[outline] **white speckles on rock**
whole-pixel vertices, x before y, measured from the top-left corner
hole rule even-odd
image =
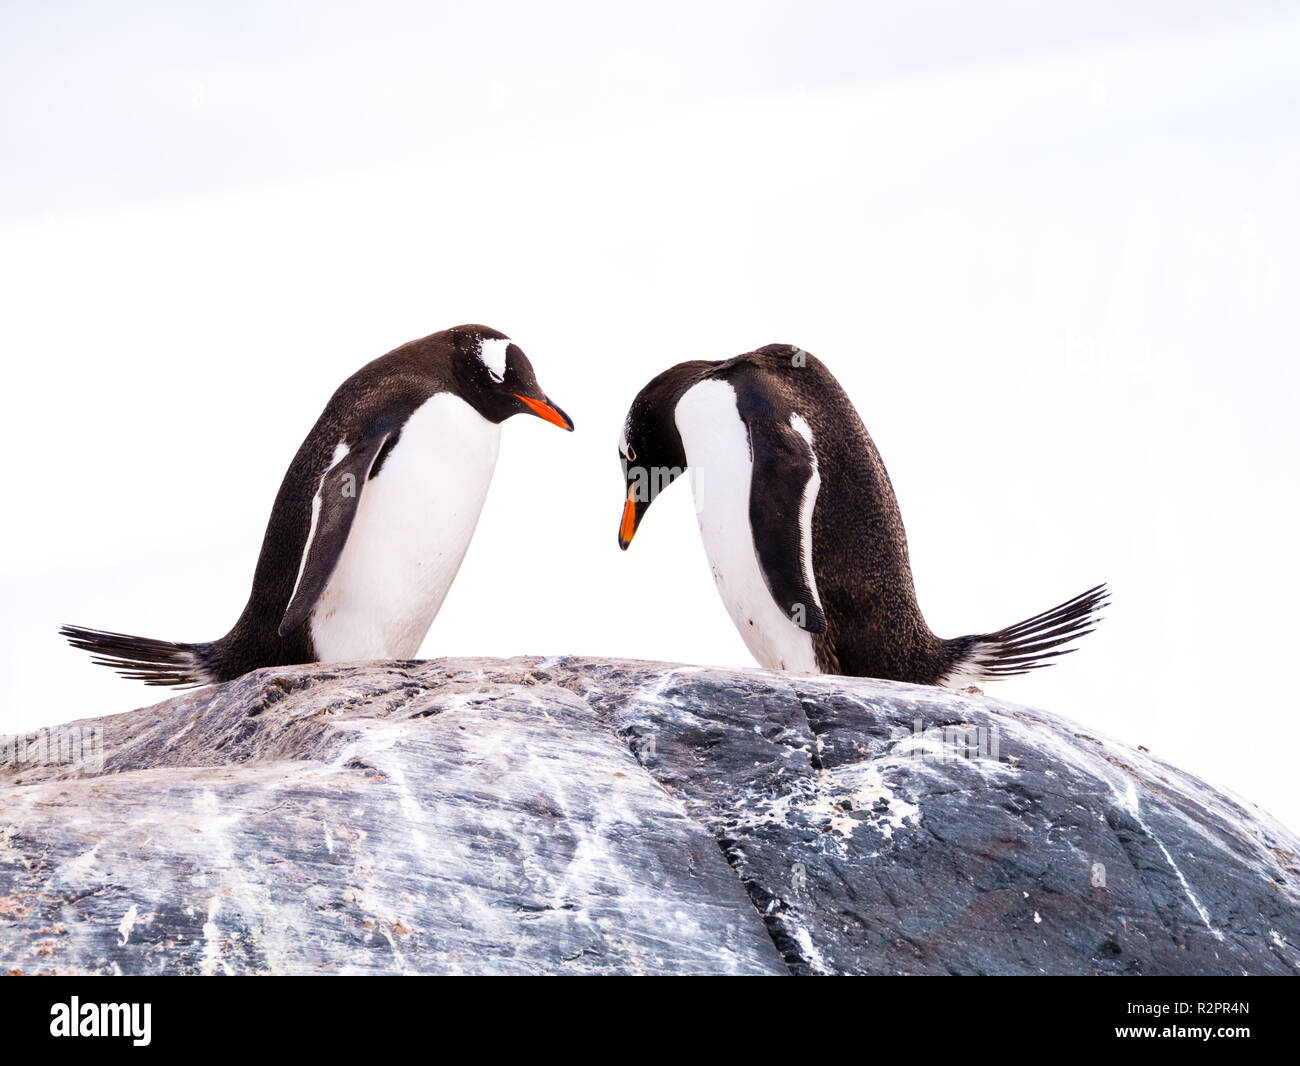
[[[792,781],[788,789],[781,793],[760,792],[743,795],[734,813],[735,821],[752,829],[763,825],[778,826],[799,822],[813,825],[830,834],[829,840],[836,846],[860,829],[869,828],[886,838],[891,838],[896,830],[916,826],[921,808],[894,794],[877,765],[865,763],[812,772],[804,781]],[[759,768],[761,763],[750,763]]]

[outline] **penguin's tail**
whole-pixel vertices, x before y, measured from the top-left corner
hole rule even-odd
[[[197,687],[214,681],[206,665],[208,645],[175,643],[118,633],[65,625],[59,630],[72,646],[90,652],[94,663],[112,668],[123,676],[153,686]]]
[[[957,688],[1026,673],[1031,670],[1052,665],[1055,659],[1076,649],[1061,647],[1091,632],[1100,618],[1099,611],[1110,602],[1106,584],[1101,584],[1049,610],[996,632],[962,637],[946,642],[950,665],[947,673],[939,683],[947,687]]]

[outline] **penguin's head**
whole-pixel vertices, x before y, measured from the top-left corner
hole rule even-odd
[[[691,361],[679,364],[655,377],[640,391],[629,409],[619,441],[619,454],[625,480],[625,498],[618,538],[620,549],[627,550],[646,511],[657,496],[687,470],[685,450],[675,420],[676,405],[685,390],[701,378],[702,372],[717,364],[705,361]]]
[[[450,332],[454,335],[459,358],[456,367],[460,394],[486,419],[497,424],[516,414],[529,413],[569,431],[574,430],[574,423],[560,408],[550,401],[538,383],[528,358],[509,337],[487,326],[460,326]]]

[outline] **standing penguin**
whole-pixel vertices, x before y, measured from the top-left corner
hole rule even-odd
[[[641,390],[628,412],[620,445],[627,491],[619,534],[619,546],[626,550],[654,496],[689,468],[702,538],[722,600],[752,655],[766,668],[796,672],[842,674],[957,687],[1028,672],[1071,650],[1059,647],[1089,631],[1108,595],[1100,585],[1049,611],[995,632],[943,639],[930,632],[917,603],[903,524],[890,481],[876,448],[846,394],[822,362],[796,347],[774,344],[728,360],[683,362],[658,375]]]
[[[463,325],[408,343],[366,365],[339,386],[296,454],[284,478],[270,515],[246,608],[228,635],[209,643],[174,643],[70,626],[60,631],[74,646],[94,653],[95,661],[151,685],[195,685],[233,679],[255,668],[311,662],[411,657],[417,652],[456,574],[473,533],[497,460],[501,422],[526,411],[569,431],[574,423],[542,392],[526,355],[505,334],[480,325]]]

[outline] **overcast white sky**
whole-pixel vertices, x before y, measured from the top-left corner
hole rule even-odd
[[[0,349],[5,355],[8,504],[0,537],[0,734],[132,708],[163,694],[115,677],[58,640],[63,621],[185,641],[221,636],[243,607],[269,506],[289,460],[335,386],[362,363],[409,339],[467,320],[502,328],[528,351],[544,387],[578,422],[573,436],[531,419],[511,422],[478,534],[422,654],[580,653],[750,666],[712,585],[685,484],[660,499],[626,556],[615,546],[622,491],[615,447],[626,405],[648,377],[682,358],[720,358],[779,340],[820,355],[853,397],[889,468],[907,524],[922,609],[942,636],[1002,627],[1107,579],[1116,599],[1104,626],[1059,667],[989,688],[989,694],[1044,707],[1151,750],[1300,825],[1300,794],[1294,789],[1296,600],[1296,358],[1300,327],[1300,5],[1132,1],[1089,3],[653,4],[215,5],[205,14],[158,5],[6,6],[0,17]]]

